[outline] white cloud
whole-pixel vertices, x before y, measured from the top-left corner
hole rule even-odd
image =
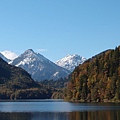
[[[46,49],[37,49],[37,52],[45,52],[49,50]]]
[[[15,53],[7,50],[0,52],[7,58],[11,60],[12,60],[18,57],[19,56]]]

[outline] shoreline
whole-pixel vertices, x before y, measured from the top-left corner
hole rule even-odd
[[[63,100],[67,102],[80,103],[120,103],[120,100],[112,100],[114,99],[109,100],[105,99],[101,101],[97,101],[96,99],[96,101],[88,100],[69,100],[65,99]]]

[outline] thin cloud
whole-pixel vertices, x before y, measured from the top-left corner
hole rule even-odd
[[[40,52],[45,52],[49,50],[45,49],[38,49],[35,51]]]

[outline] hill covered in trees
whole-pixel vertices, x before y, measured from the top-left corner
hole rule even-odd
[[[81,65],[77,66],[71,75],[70,81],[66,90],[65,97],[65,99],[75,101],[88,101],[86,102],[95,101],[93,102],[100,101],[120,101],[120,46],[118,47],[117,47],[113,50],[108,50],[101,53],[88,60]]]
[[[47,87],[39,83],[35,82],[27,72],[21,68],[16,67],[8,64],[4,60],[0,58],[0,99],[31,99],[35,98],[33,99],[47,98],[51,98],[52,95],[54,91],[55,90],[49,87]]]

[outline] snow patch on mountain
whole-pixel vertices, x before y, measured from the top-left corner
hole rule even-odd
[[[55,72],[53,76],[57,76],[59,73],[60,72]]]

